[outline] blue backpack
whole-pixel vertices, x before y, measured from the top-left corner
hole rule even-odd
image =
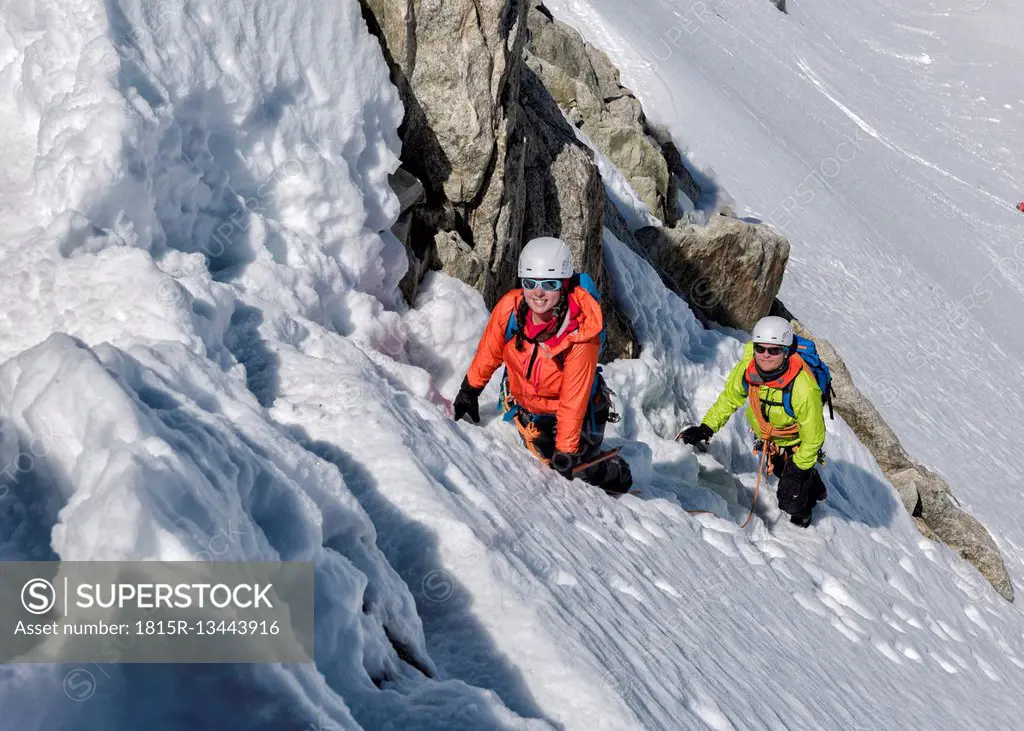
[[[832,397],[834,393],[830,369],[820,356],[813,341],[794,334],[794,341],[791,351],[797,353],[802,358],[813,374],[821,391],[823,403],[828,406],[830,419],[834,420]],[[792,406],[791,386],[784,390],[783,401],[784,408],[787,414],[795,418]]]

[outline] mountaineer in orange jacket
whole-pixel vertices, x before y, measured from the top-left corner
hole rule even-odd
[[[603,328],[603,317],[599,301],[587,291],[574,271],[569,247],[560,239],[544,237],[531,240],[521,251],[518,272],[522,286],[507,293],[495,306],[454,404],[455,420],[465,415],[479,423],[478,397],[496,370],[504,362],[507,377],[503,387],[503,410],[515,421],[525,445],[536,456],[571,481],[575,468],[589,464],[602,455],[601,445],[606,424],[612,414],[608,390],[597,368]],[[633,480],[626,460],[616,455],[576,471],[574,475],[611,493],[628,492]]]

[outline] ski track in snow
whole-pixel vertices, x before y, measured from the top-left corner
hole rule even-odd
[[[797,65],[807,78],[820,92],[852,121],[865,132],[889,148],[924,166],[929,168],[958,183],[979,192],[990,199],[1001,207],[1012,205],[1010,201],[998,197],[962,179],[891,141],[850,109],[831,93],[823,82],[802,59],[797,59]]]

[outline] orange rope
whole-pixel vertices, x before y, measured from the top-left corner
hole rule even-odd
[[[762,443],[761,456],[752,504],[749,513],[740,528],[745,528],[753,515],[762,475],[768,476],[765,470],[766,458],[777,453],[779,449],[773,440],[777,437],[789,437],[799,434],[799,424],[795,423],[785,427],[779,427],[771,424],[762,413],[758,386],[751,385],[748,390],[749,406],[758,424]],[[803,368],[807,369],[806,363]]]
[[[523,440],[529,451],[540,461],[546,466],[551,467],[551,461],[542,454],[536,446],[536,441],[541,436],[541,432],[534,422],[528,420],[525,424],[517,415],[514,420],[523,438]]]
[[[551,460],[545,457],[536,446],[536,440],[542,435],[535,423],[531,421],[524,422],[517,416],[514,420],[529,451],[540,461],[547,466],[551,467]],[[600,455],[595,459],[574,467],[571,473],[576,474],[619,454],[620,448],[616,447]]]
[[[746,527],[754,513],[760,483],[766,462],[766,457],[769,451],[769,443],[774,443],[765,440],[762,445],[761,456],[758,469],[758,473],[752,503],[750,509],[746,518],[741,525],[741,529]]]

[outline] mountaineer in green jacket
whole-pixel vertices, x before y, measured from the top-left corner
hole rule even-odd
[[[752,342],[746,344],[741,360],[729,375],[724,390],[699,424],[685,429],[676,436],[688,444],[706,442],[726,424],[735,411],[746,404],[747,421],[757,437],[764,458],[768,459],[771,473],[779,477],[777,493],[779,508],[790,515],[791,522],[802,527],[809,525],[814,504],[826,497],[825,486],[815,467],[825,438],[822,391],[814,373],[796,350],[792,325],[782,317],[764,317],[754,326]]]

